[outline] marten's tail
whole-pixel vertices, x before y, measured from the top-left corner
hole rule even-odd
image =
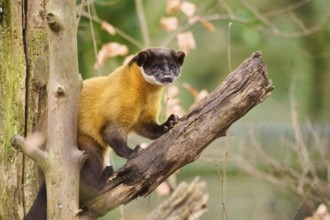
[[[28,213],[24,218],[24,220],[47,220],[47,199],[46,186],[45,182],[43,182],[40,187],[38,194],[33,204]]]

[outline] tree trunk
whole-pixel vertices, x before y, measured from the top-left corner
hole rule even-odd
[[[42,15],[43,0],[38,0],[30,1],[29,5],[22,0],[6,0],[0,2],[3,12],[3,20],[0,26],[0,93],[0,124],[1,128],[0,133],[1,152],[0,156],[1,166],[0,175],[5,179],[0,184],[0,197],[9,199],[2,199],[0,207],[0,219],[18,219],[23,217],[25,212],[30,206],[35,196],[38,186],[36,165],[27,157],[18,153],[11,148],[10,139],[14,134],[18,132],[26,136],[34,130],[38,122],[40,114],[45,107],[46,99],[46,87],[48,75],[48,67],[47,48],[48,44],[45,26],[45,21]]]
[[[49,0],[47,7],[47,12],[46,17],[48,21],[50,73],[48,88],[48,117],[47,152],[47,157],[44,158],[45,166],[41,166],[45,174],[47,190],[47,215],[49,220],[54,219],[78,219],[79,205],[79,185],[80,169],[83,162],[83,153],[77,149],[77,129],[78,105],[82,81],[78,69],[77,42],[75,4],[75,0]]]
[[[49,74],[48,46],[47,29],[45,17],[45,9],[44,0],[39,0],[27,1],[24,2],[24,31],[23,29],[24,46],[26,61],[25,94],[25,136],[30,135],[35,130],[41,127],[43,122],[41,121],[42,115],[46,115],[47,105],[47,86]],[[28,157],[24,155],[24,191],[25,213],[28,211],[33,202],[39,187],[38,180],[37,165]]]
[[[129,159],[125,165],[117,171],[109,178],[108,183],[103,190],[103,194],[86,203],[81,216],[102,216],[111,210],[122,204],[126,204],[138,196],[145,196],[152,192],[157,186],[178,169],[183,166],[196,160],[204,149],[216,138],[225,135],[227,129],[237,120],[247,113],[248,111],[268,97],[273,88],[272,84],[267,75],[265,65],[262,61],[260,52],[256,52],[250,58],[245,61],[220,84],[217,89],[208,96],[202,100],[173,127],[170,131],[159,138],[146,149],[138,152],[136,157]]]
[[[10,139],[17,133],[27,136],[40,125],[39,120],[47,108],[47,87],[49,75],[49,57],[48,42],[52,41],[52,65],[57,65],[52,70],[54,78],[51,90],[53,99],[61,100],[56,106],[63,106],[63,100],[68,100],[71,104],[64,103],[66,109],[54,108],[50,110],[61,119],[50,117],[59,127],[55,128],[56,135],[50,134],[54,139],[49,139],[54,147],[58,145],[57,139],[66,143],[65,148],[69,150],[71,146],[76,146],[75,141],[76,126],[74,122],[67,127],[61,125],[58,121],[66,122],[71,119],[75,121],[80,85],[80,80],[78,76],[76,40],[76,24],[74,12],[75,8],[75,1],[58,2],[63,8],[64,15],[60,17],[66,21],[66,30],[58,34],[51,30],[49,35],[46,19],[46,8],[44,0],[25,1],[21,0],[0,0],[0,5],[3,11],[3,20],[0,24],[0,122],[0,141],[1,145],[0,154],[0,175],[4,177],[0,184],[0,195],[1,199],[0,210],[0,219],[22,219],[34,200],[38,186],[36,165],[27,157],[13,150]],[[64,219],[71,216],[61,210],[69,210],[75,216],[70,219],[74,219],[78,210],[78,190],[79,172],[82,155],[73,148],[73,158],[78,160],[77,165],[67,164],[67,166],[75,167],[73,173],[78,174],[71,177],[74,181],[55,180],[56,186],[62,188],[61,184],[70,185],[74,190],[68,189],[63,198],[69,198],[71,206],[61,201],[51,200],[57,206],[51,205],[54,211],[51,216],[61,215],[55,212],[59,210],[66,218],[54,217],[58,219]],[[59,82],[57,78],[64,79],[69,75],[72,77],[68,84]],[[60,160],[52,159],[60,164],[53,165],[59,168],[64,166]],[[64,134],[68,135],[65,140],[57,134]],[[58,11],[57,5],[48,8],[50,13],[55,7]],[[63,167],[59,172],[52,171],[55,175],[62,171]],[[59,152],[59,154],[70,155],[65,152]],[[52,193],[58,195],[58,193],[51,189]],[[70,57],[63,62],[63,57]],[[60,157],[56,152],[54,157]],[[64,48],[58,47],[60,43]],[[58,70],[56,67],[64,67]],[[52,179],[48,174],[47,178]],[[59,116],[63,112],[67,113]],[[61,129],[58,133],[56,129]],[[62,204],[63,208],[58,207]]]
[[[18,0],[14,1],[8,0],[1,3],[4,13],[3,20],[0,26],[1,31],[0,34],[0,148],[0,174],[1,178],[0,185],[0,219],[19,219],[23,217],[24,213],[24,197],[22,188],[23,184],[23,155],[13,150],[11,146],[10,139],[16,132],[20,132],[24,134],[25,130],[24,128],[25,120],[24,116],[25,112],[25,83],[24,79],[26,70],[25,61],[22,30],[23,25],[22,12],[22,1]]]

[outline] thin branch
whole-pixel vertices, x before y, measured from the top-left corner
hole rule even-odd
[[[77,9],[77,19],[78,17],[77,22],[77,29],[79,26],[81,17],[84,6],[85,6],[85,1],[87,0],[82,0],[80,4],[76,6],[78,7],[76,7]]]
[[[154,210],[151,213],[147,219],[149,220],[170,219],[198,219],[206,210],[206,204],[208,200],[208,195],[205,191],[206,183],[201,181],[200,182],[199,178],[195,178],[190,184],[185,183],[187,182],[182,182],[176,187],[171,195]]]
[[[174,40],[178,33],[185,31],[192,28],[192,27],[205,21],[229,21],[234,23],[238,23],[248,25],[253,24],[257,20],[261,21],[265,26],[263,27],[257,27],[256,30],[260,32],[285,38],[297,38],[310,35],[321,30],[326,25],[328,20],[330,16],[330,7],[326,12],[324,16],[320,22],[310,27],[305,27],[304,31],[288,32],[281,31],[275,24],[268,19],[268,18],[286,13],[299,8],[305,5],[312,0],[303,0],[292,4],[285,8],[272,11],[264,13],[259,12],[256,8],[251,5],[247,0],[243,0],[245,7],[253,13],[255,17],[247,18],[241,18],[235,15],[233,11],[229,5],[223,0],[219,0],[219,4],[224,7],[227,14],[217,14],[202,16],[200,18],[197,22],[191,23],[187,21],[182,25],[174,31],[168,34],[160,44],[163,46],[167,46]],[[301,27],[301,23],[299,26]]]
[[[275,33],[279,32],[278,28],[275,26],[276,25],[267,19],[269,18],[267,18],[260,13],[257,8],[253,7],[251,3],[248,2],[248,0],[242,0],[243,3],[245,7],[253,13],[257,19],[263,23],[268,27]]]
[[[226,150],[225,152],[223,164],[223,171],[222,188],[222,210],[223,208],[222,213],[222,219],[224,219],[224,215],[225,215],[227,220],[228,220],[228,215],[226,210],[225,199],[226,195],[225,197],[226,188],[227,174],[227,165],[228,151]]]
[[[47,170],[49,166],[49,161],[47,152],[41,149],[41,148],[45,141],[44,136],[38,133],[34,133],[26,138],[25,138],[19,135],[15,135],[12,139],[12,146],[16,149],[22,152],[36,162],[38,166],[44,168],[42,169]]]
[[[195,24],[191,24],[188,22],[184,24],[179,27],[174,31],[169,33],[159,44],[164,47],[168,47],[169,44],[176,38],[177,34],[178,34],[183,31],[187,30],[193,26]]]
[[[232,22],[229,22],[228,27],[227,42],[227,50],[228,64],[229,72],[232,72],[232,68],[231,55],[231,30]]]
[[[310,193],[313,188],[313,184],[312,186],[311,184],[309,190],[305,193],[303,198],[300,203],[293,216],[292,219],[295,219],[296,216],[304,203],[306,199]]]
[[[227,4],[225,0],[219,0],[219,5],[220,5],[224,8],[226,12],[229,16],[230,18],[234,18],[236,17],[231,7]]]
[[[289,12],[302,7],[312,1],[310,0],[303,0],[296,2],[292,3],[285,7],[284,8],[276,9],[275,10],[264,13],[262,13],[262,16],[265,17],[270,17],[277,16],[283,14],[287,12]]]
[[[304,23],[297,17],[293,11],[290,11],[289,14],[294,23],[296,23],[300,28],[304,34],[307,34],[307,30],[308,31]]]
[[[328,8],[325,14],[322,19],[319,20],[319,23],[316,24],[305,29],[305,32],[298,31],[294,32],[286,32],[277,30],[274,32],[273,30],[265,28],[262,27],[257,29],[258,31],[273,35],[278,36],[285,38],[297,38],[310,35],[319,31],[323,29],[329,19],[330,15],[330,8]]]
[[[96,40],[95,35],[93,22],[90,8],[90,4],[87,4],[88,15],[90,24],[91,33],[93,41],[93,45],[95,58],[96,60],[97,66],[100,66],[97,52],[98,51],[97,48]],[[101,68],[97,68],[98,70],[99,77],[100,76],[102,75]]]
[[[139,49],[143,49],[143,45],[139,42],[133,38],[131,36],[120,29],[119,28],[112,25],[114,28],[117,34],[130,43],[135,46]],[[94,16],[91,16],[91,19],[95,22],[101,25],[102,21],[102,20]],[[82,11],[81,15],[85,17],[89,18],[89,16],[87,12],[86,11]]]
[[[145,19],[145,15],[143,7],[142,0],[135,0],[136,10],[138,18],[140,25],[141,30],[144,43],[144,47],[150,47],[151,43],[150,38],[149,31],[146,18]]]

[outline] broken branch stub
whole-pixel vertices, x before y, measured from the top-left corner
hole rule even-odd
[[[170,131],[159,138],[150,145],[147,149],[139,151],[135,157],[128,160],[126,164],[111,176],[101,195],[93,199],[86,203],[82,215],[93,216],[101,216],[122,204],[126,204],[138,196],[145,196],[152,192],[158,185],[174,172],[181,167],[196,160],[204,149],[217,137],[224,136],[228,128],[237,120],[244,116],[248,111],[268,97],[273,89],[272,82],[268,78],[266,67],[261,58],[261,52],[254,52],[252,56],[244,61],[236,70],[229,74],[225,80],[209,95],[200,101],[193,109],[180,119],[178,123]]]

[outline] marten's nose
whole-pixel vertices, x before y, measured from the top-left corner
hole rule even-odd
[[[173,82],[173,78],[170,76],[164,76],[163,81],[168,83],[172,83]]]

